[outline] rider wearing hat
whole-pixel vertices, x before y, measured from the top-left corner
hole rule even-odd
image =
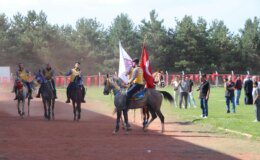
[[[30,72],[28,70],[24,69],[24,67],[22,63],[20,63],[19,62],[18,67],[16,71],[16,78],[20,80],[25,84],[26,84],[27,88],[28,88],[29,98],[32,99],[32,88],[29,82],[29,80]],[[16,84],[14,84],[13,91],[14,93],[15,91],[15,95],[16,95],[14,100],[18,99],[17,98],[17,89]]]
[[[81,77],[80,62],[76,62],[74,68],[70,69],[67,73],[66,76],[70,76],[70,82],[67,88],[67,99],[66,103],[70,103],[70,98],[69,93],[70,91],[76,76],[77,76]],[[82,92],[82,97],[83,97],[81,102],[84,103],[85,103],[85,99],[84,101],[85,95],[85,89],[83,84],[81,84]]]
[[[50,80],[53,88],[55,98],[57,98],[56,89],[55,83],[54,80],[54,73],[55,75],[54,71],[49,63],[48,62],[45,69],[43,69],[42,73],[44,77],[46,80]],[[41,86],[36,97],[39,98],[40,98],[40,96]]]
[[[133,62],[133,67],[128,74],[128,75],[132,75],[130,77],[129,84],[131,84],[131,85],[127,91],[126,93],[127,101],[126,101],[128,106],[128,104],[130,99],[133,95],[135,93],[144,87],[144,83],[143,72],[142,68],[139,65],[139,59],[135,58],[132,62]]]

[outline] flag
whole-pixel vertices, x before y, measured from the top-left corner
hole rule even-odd
[[[154,79],[151,73],[152,73],[152,70],[150,66],[149,61],[148,53],[144,45],[142,52],[140,64],[140,66],[143,70],[144,80],[145,78],[146,84],[146,88],[155,88],[154,83]]]
[[[132,65],[132,59],[123,48],[120,41],[119,42],[119,68],[118,77],[122,79],[124,82],[125,83],[127,84],[128,82],[128,77],[126,75],[127,72],[131,69]]]

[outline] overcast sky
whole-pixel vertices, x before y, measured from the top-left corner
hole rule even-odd
[[[164,25],[168,28],[174,28],[176,24],[174,19],[176,18],[180,20],[186,15],[191,15],[196,20],[200,16],[206,19],[210,23],[213,19],[223,20],[229,29],[233,32],[238,33],[238,30],[244,26],[246,19],[256,17],[260,18],[260,0],[0,0],[0,13],[4,13],[9,17],[11,17],[18,12],[22,13],[24,16],[28,10],[44,11],[48,17],[48,21],[53,24],[70,24],[75,27],[75,22],[81,17],[90,18],[95,18],[107,27],[109,26],[115,17],[121,13],[127,13],[136,25],[140,24],[142,19],[149,20],[149,12],[154,9],[157,11],[160,19],[164,19]]]

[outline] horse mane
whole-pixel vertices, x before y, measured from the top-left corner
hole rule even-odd
[[[118,82],[119,78],[118,78],[114,76],[113,75],[110,79],[110,82],[115,88],[116,89],[120,90],[121,89],[117,82]]]

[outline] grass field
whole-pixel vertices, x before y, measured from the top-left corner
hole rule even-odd
[[[175,120],[187,122],[191,122],[205,128],[205,127],[218,132],[222,132],[226,129],[232,132],[239,132],[245,134],[252,135],[252,139],[260,139],[260,123],[253,122],[255,119],[254,105],[245,106],[243,102],[244,98],[243,93],[241,93],[240,104],[239,106],[236,106],[236,112],[234,115],[233,113],[227,114],[225,109],[224,88],[212,88],[211,91],[210,98],[208,103],[209,109],[209,115],[207,119],[200,118],[201,114],[201,110],[199,106],[200,106],[198,98],[198,92],[194,91],[194,96],[198,107],[196,108],[181,109],[173,107],[167,102],[163,102],[162,111],[166,118],[166,119],[173,116]],[[100,101],[107,104],[107,106],[112,108],[114,107],[113,102],[113,97],[109,95],[110,96],[103,96],[103,88],[89,87],[87,93],[87,99],[96,100]],[[169,92],[169,93],[173,94],[173,88],[167,87],[162,89]]]

